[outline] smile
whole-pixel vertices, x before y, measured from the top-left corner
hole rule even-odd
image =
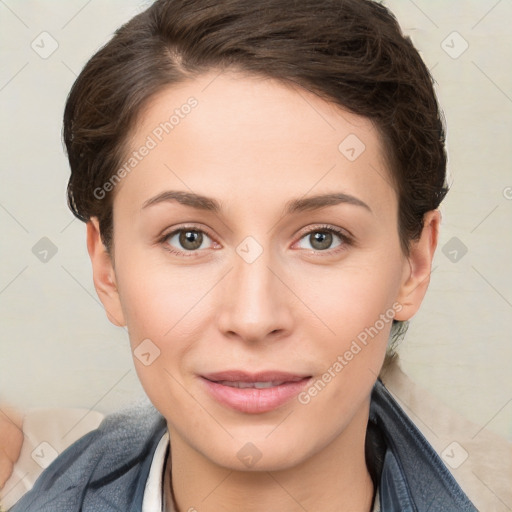
[[[272,411],[282,406],[294,398],[305,388],[312,377],[280,372],[261,372],[257,374],[252,374],[240,371],[229,371],[201,376],[202,381],[209,396],[222,405],[240,412],[251,414],[259,414]]]

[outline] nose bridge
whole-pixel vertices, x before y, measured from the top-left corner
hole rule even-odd
[[[290,326],[290,313],[287,308],[284,286],[274,273],[279,273],[278,269],[273,269],[277,264],[269,246],[264,246],[252,237],[247,237],[237,247],[233,259],[233,270],[229,273],[228,280],[221,306],[220,327],[226,335],[236,333],[239,337],[254,341],[265,338],[270,333],[287,330]]]

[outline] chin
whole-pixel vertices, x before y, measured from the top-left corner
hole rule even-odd
[[[282,471],[296,467],[313,454],[315,450],[314,446],[306,447],[303,439],[287,436],[286,441],[277,437],[273,440],[264,438],[268,435],[268,429],[263,436],[255,436],[251,439],[246,435],[241,439],[232,440],[228,443],[219,443],[216,450],[212,452],[212,444],[203,446],[204,450],[199,449],[202,455],[218,466],[234,471]]]

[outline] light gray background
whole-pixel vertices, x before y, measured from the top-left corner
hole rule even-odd
[[[43,1],[0,0],[0,109],[2,116],[0,139],[0,227],[1,231],[0,306],[0,399],[24,407],[47,406],[78,406],[107,412],[126,404],[142,394],[130,355],[127,332],[110,324],[95,293],[85,241],[85,225],[74,218],[67,207],[65,191],[69,172],[61,141],[61,118],[66,95],[86,60],[107,40],[119,25],[144,8],[148,2],[119,0]],[[414,319],[400,351],[405,372],[471,421],[512,439],[512,269],[512,172],[512,93],[510,21],[512,17],[512,2],[491,0],[395,0],[386,2],[423,55],[438,84],[438,94],[447,119],[451,191],[444,202],[442,231],[429,292],[421,311]],[[45,236],[59,251],[43,263],[32,249]],[[50,56],[43,54],[51,50],[54,39],[59,46]]]

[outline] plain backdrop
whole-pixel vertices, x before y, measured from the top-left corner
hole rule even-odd
[[[110,38],[115,29],[149,4],[132,0],[0,0],[0,227],[1,231],[0,274],[0,399],[22,407],[73,406],[109,412],[140,397],[142,392],[135,373],[126,331],[110,324],[96,295],[85,240],[85,225],[73,217],[66,204],[66,188],[69,171],[61,141],[61,121],[65,98],[75,78],[89,57]],[[422,54],[437,83],[437,92],[447,119],[450,191],[442,207],[443,220],[439,248],[434,262],[430,288],[422,308],[414,318],[400,352],[404,371],[437,397],[476,424],[512,439],[512,172],[512,86],[511,1],[490,0],[395,0],[386,2]]]

